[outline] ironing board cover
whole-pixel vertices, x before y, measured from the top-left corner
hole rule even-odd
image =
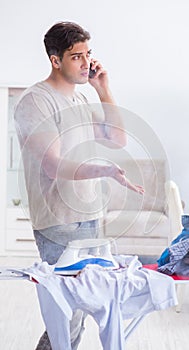
[[[187,276],[172,274],[174,275],[168,275],[171,277],[175,280],[179,281],[180,280],[189,280],[189,276]],[[156,271],[160,273],[163,273],[161,272],[160,272],[156,269],[158,269],[158,264],[147,264],[142,266],[145,268],[149,268],[148,269]]]

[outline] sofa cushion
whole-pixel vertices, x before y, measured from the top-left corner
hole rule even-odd
[[[144,211],[126,210],[128,211],[123,210],[119,211],[118,209],[113,211],[109,211],[106,215],[103,222],[103,229],[105,237],[110,237],[108,236],[115,237],[121,236],[134,237],[168,237],[170,229],[170,225],[168,217],[164,214],[158,211]]]

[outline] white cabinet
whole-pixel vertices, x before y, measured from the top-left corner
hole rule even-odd
[[[8,91],[8,99],[7,122],[7,166],[6,164],[7,173],[6,171],[7,177],[7,205],[8,207],[12,206],[15,199],[19,199],[23,207],[27,207],[28,205],[27,195],[25,185],[23,166],[20,148],[14,122],[14,108],[17,101],[20,95],[24,90],[19,88],[9,88]]]
[[[19,88],[14,88],[0,87],[0,105],[1,127],[0,149],[4,151],[0,151],[0,185],[1,191],[0,230],[0,255],[29,256],[38,256],[38,252],[33,235],[32,227],[30,222],[27,208],[28,208],[27,196],[26,191],[22,164],[20,150],[14,125],[13,114],[14,106],[16,101],[23,89]],[[18,198],[21,204],[16,206],[14,203]]]
[[[37,250],[35,242],[33,235],[33,232],[30,220],[28,214],[24,209],[20,208],[13,208],[7,208],[6,223],[6,230],[5,249],[8,254],[19,255],[37,255]]]

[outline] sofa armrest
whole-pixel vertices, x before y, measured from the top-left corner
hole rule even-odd
[[[178,187],[174,181],[170,180],[165,183],[165,191],[167,202],[167,214],[169,218],[170,222],[170,234],[168,239],[170,243],[181,232],[183,228],[182,225],[181,217],[183,213],[182,201],[181,200],[179,191]]]

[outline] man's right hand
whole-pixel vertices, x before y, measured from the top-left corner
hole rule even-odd
[[[117,181],[123,186],[128,187],[129,189],[134,191],[140,194],[144,194],[145,191],[143,187],[137,184],[132,184],[130,180],[126,177],[126,171],[118,166],[117,165],[113,165],[109,167],[109,177],[111,177],[115,179]]]

